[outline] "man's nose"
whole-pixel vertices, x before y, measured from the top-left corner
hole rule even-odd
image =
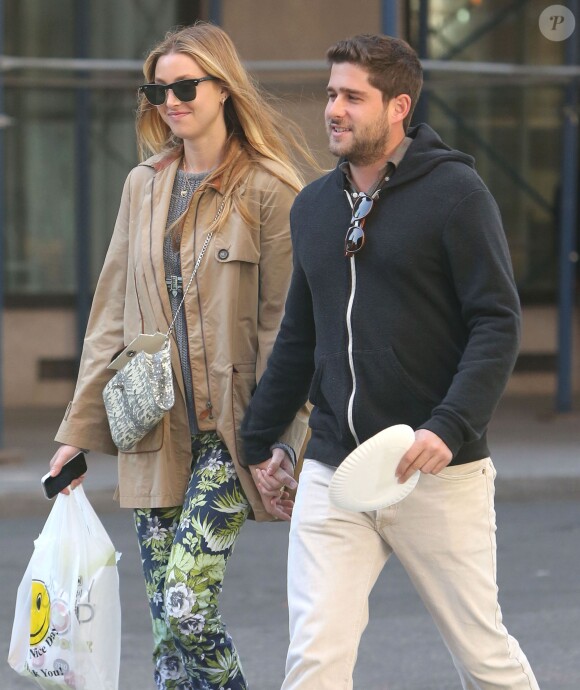
[[[326,110],[327,117],[332,118],[341,118],[344,114],[344,104],[342,100],[338,97],[333,100],[329,100]]]

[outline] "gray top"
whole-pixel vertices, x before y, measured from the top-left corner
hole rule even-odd
[[[174,332],[179,352],[186,397],[186,403],[191,434],[199,433],[195,414],[194,395],[188,346],[187,329],[184,309],[182,308],[177,315],[174,326]],[[179,168],[176,174],[170,202],[167,220],[167,228],[185,213],[194,192],[200,185],[208,173],[187,173]],[[174,318],[183,296],[183,283],[187,284],[189,276],[182,280],[180,256],[180,248],[173,245],[173,232],[168,232],[165,237],[163,251],[166,280],[169,280],[169,298]]]

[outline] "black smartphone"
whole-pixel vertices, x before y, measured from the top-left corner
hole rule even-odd
[[[79,452],[64,464],[59,474],[53,477],[50,472],[43,476],[41,481],[46,498],[51,499],[71,484],[71,482],[86,473],[87,467],[85,456],[83,452]]]

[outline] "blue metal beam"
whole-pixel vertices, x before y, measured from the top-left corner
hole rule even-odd
[[[86,87],[80,87],[76,93],[75,124],[75,173],[76,181],[75,204],[76,273],[77,298],[76,305],[76,333],[77,353],[80,358],[91,305],[90,246],[90,191],[91,187],[90,162],[90,120],[91,116],[90,99],[90,90]],[[76,0],[75,30],[76,40],[75,52],[77,58],[88,58],[90,53],[90,0]],[[81,73],[87,78],[87,73]]]
[[[5,244],[6,238],[5,215],[5,154],[4,129],[0,125],[0,449],[4,449],[4,401],[3,388],[4,378],[3,374],[4,360],[3,336],[4,300],[5,262]],[[0,55],[4,54],[4,1],[0,0]],[[4,114],[5,103],[4,94],[4,75],[0,72],[0,114]]]
[[[572,376],[574,293],[577,258],[576,252],[578,172],[578,83],[573,81],[566,87],[565,98],[562,151],[561,180],[561,206],[559,234],[560,239],[559,256],[558,342],[558,360],[556,406],[557,412],[569,412],[572,408]],[[580,34],[578,25],[571,37],[567,39],[565,47],[566,63],[574,65],[578,63],[578,38]],[[578,21],[578,0],[570,0],[567,5]]]
[[[381,25],[382,33],[389,36],[397,37],[399,33],[398,20],[398,0],[381,0]]]
[[[429,58],[429,45],[428,41],[429,37],[429,0],[420,0],[419,11],[419,31],[417,52],[422,62]],[[428,89],[424,88],[417,104],[413,116],[412,124],[429,121],[429,94]],[[424,70],[424,84],[428,81],[430,76],[428,72]]]
[[[216,25],[221,26],[223,22],[223,15],[222,0],[209,0],[209,21]]]
[[[429,0],[420,0],[419,11],[419,20],[418,53],[419,57],[423,60],[429,57],[428,53],[429,25]]]

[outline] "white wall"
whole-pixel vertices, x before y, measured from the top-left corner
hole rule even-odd
[[[39,360],[47,358],[61,358],[74,357],[75,329],[73,311],[58,309],[43,310],[24,309],[4,311],[3,326],[4,333],[3,350],[4,403],[6,407],[13,408],[32,406],[44,406],[63,407],[63,412],[74,391],[74,382],[59,380],[40,380],[38,375]]]

